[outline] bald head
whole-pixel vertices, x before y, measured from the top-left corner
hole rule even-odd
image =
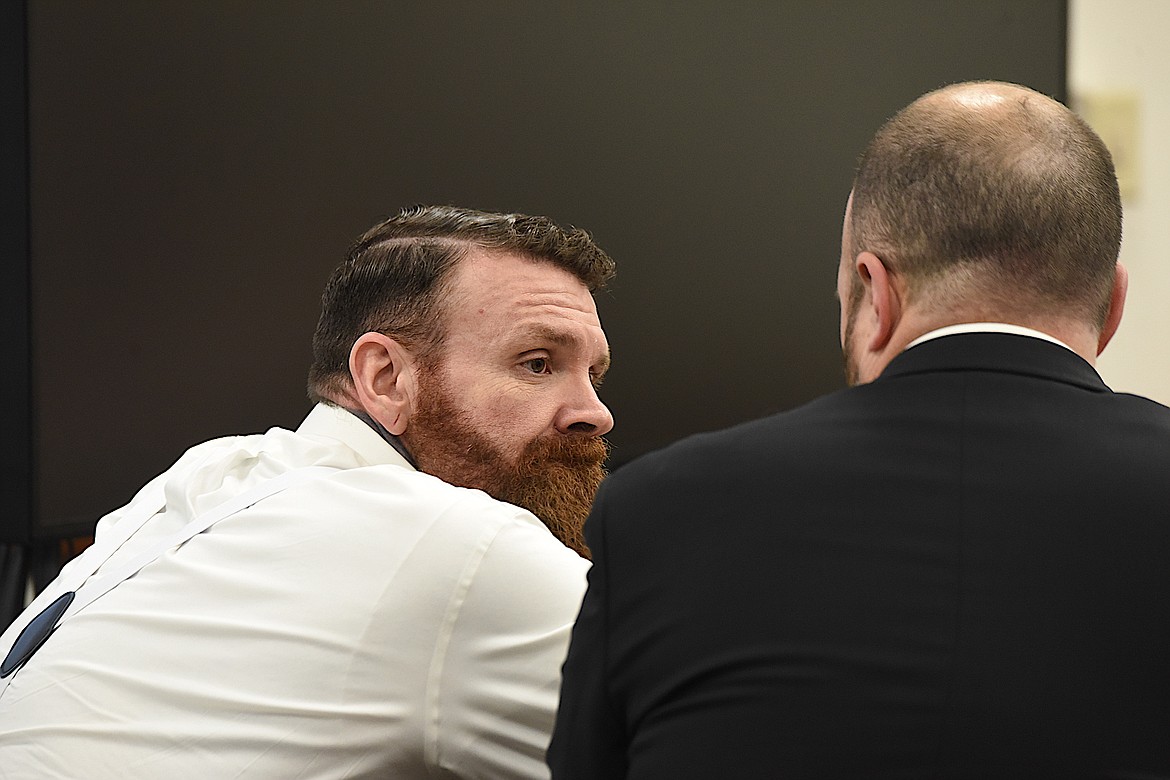
[[[1108,311],[1121,235],[1121,207],[1113,165],[1106,147],[1086,124],[1061,104],[1026,87],[998,82],[975,82],[949,86],[925,95],[894,116],[879,130],[860,160],[853,191],[850,227],[852,256],[867,250],[880,257],[905,286],[910,304],[953,315],[955,319],[1018,321],[1026,315],[1074,318],[1100,327]]]

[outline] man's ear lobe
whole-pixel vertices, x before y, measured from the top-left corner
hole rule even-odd
[[[358,338],[351,349],[349,365],[355,393],[365,412],[369,414],[392,434],[399,435],[405,431],[412,412],[416,393],[416,364],[410,352],[393,338],[377,332],[368,332]]]
[[[862,304],[868,304],[874,324],[866,348],[871,352],[881,352],[889,343],[900,321],[902,314],[902,303],[900,293],[889,270],[878,256],[871,252],[863,251],[856,257],[856,271],[866,291]]]

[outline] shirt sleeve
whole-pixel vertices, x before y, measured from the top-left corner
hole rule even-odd
[[[112,533],[118,522],[142,502],[154,496],[175,472],[205,457],[230,439],[221,439],[203,443],[188,450],[171,468],[155,477],[140,489],[127,504],[104,515],[95,524],[94,543],[66,564],[54,578],[0,635],[0,658],[4,657],[22,630],[46,607],[72,587],[79,587],[77,573],[86,568],[94,566],[93,556],[100,550],[106,536]]]
[[[96,554],[95,545],[104,540],[105,535],[112,533],[112,528],[128,511],[159,485],[166,475],[158,476],[140,490],[128,504],[105,515],[96,523],[94,535],[96,541],[63,566],[56,576],[33,600],[4,631],[0,638],[0,658],[4,657],[11,648],[20,632],[50,604],[66,592],[77,578],[76,573],[94,565],[92,558]]]
[[[488,778],[548,778],[545,755],[553,724],[560,685],[560,670],[584,589],[588,562],[561,544],[532,516],[524,513],[504,524],[483,543],[482,556],[468,564],[463,591],[452,601],[450,638],[444,651],[437,655],[430,695],[432,724],[431,757],[441,776]]]

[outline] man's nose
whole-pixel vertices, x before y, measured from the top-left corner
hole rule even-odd
[[[613,428],[614,420],[609,410],[601,401],[590,381],[584,388],[575,393],[573,398],[562,409],[557,421],[557,429],[562,433],[574,433],[595,436],[605,435]]]

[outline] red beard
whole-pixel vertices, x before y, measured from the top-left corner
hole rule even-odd
[[[590,558],[583,534],[584,523],[605,473],[603,465],[609,448],[601,437],[556,434],[531,440],[515,459],[510,458],[470,424],[434,371],[424,369],[419,378],[419,403],[403,439],[421,470],[456,486],[480,489],[497,499],[525,508],[538,517],[560,541],[585,558]]]

